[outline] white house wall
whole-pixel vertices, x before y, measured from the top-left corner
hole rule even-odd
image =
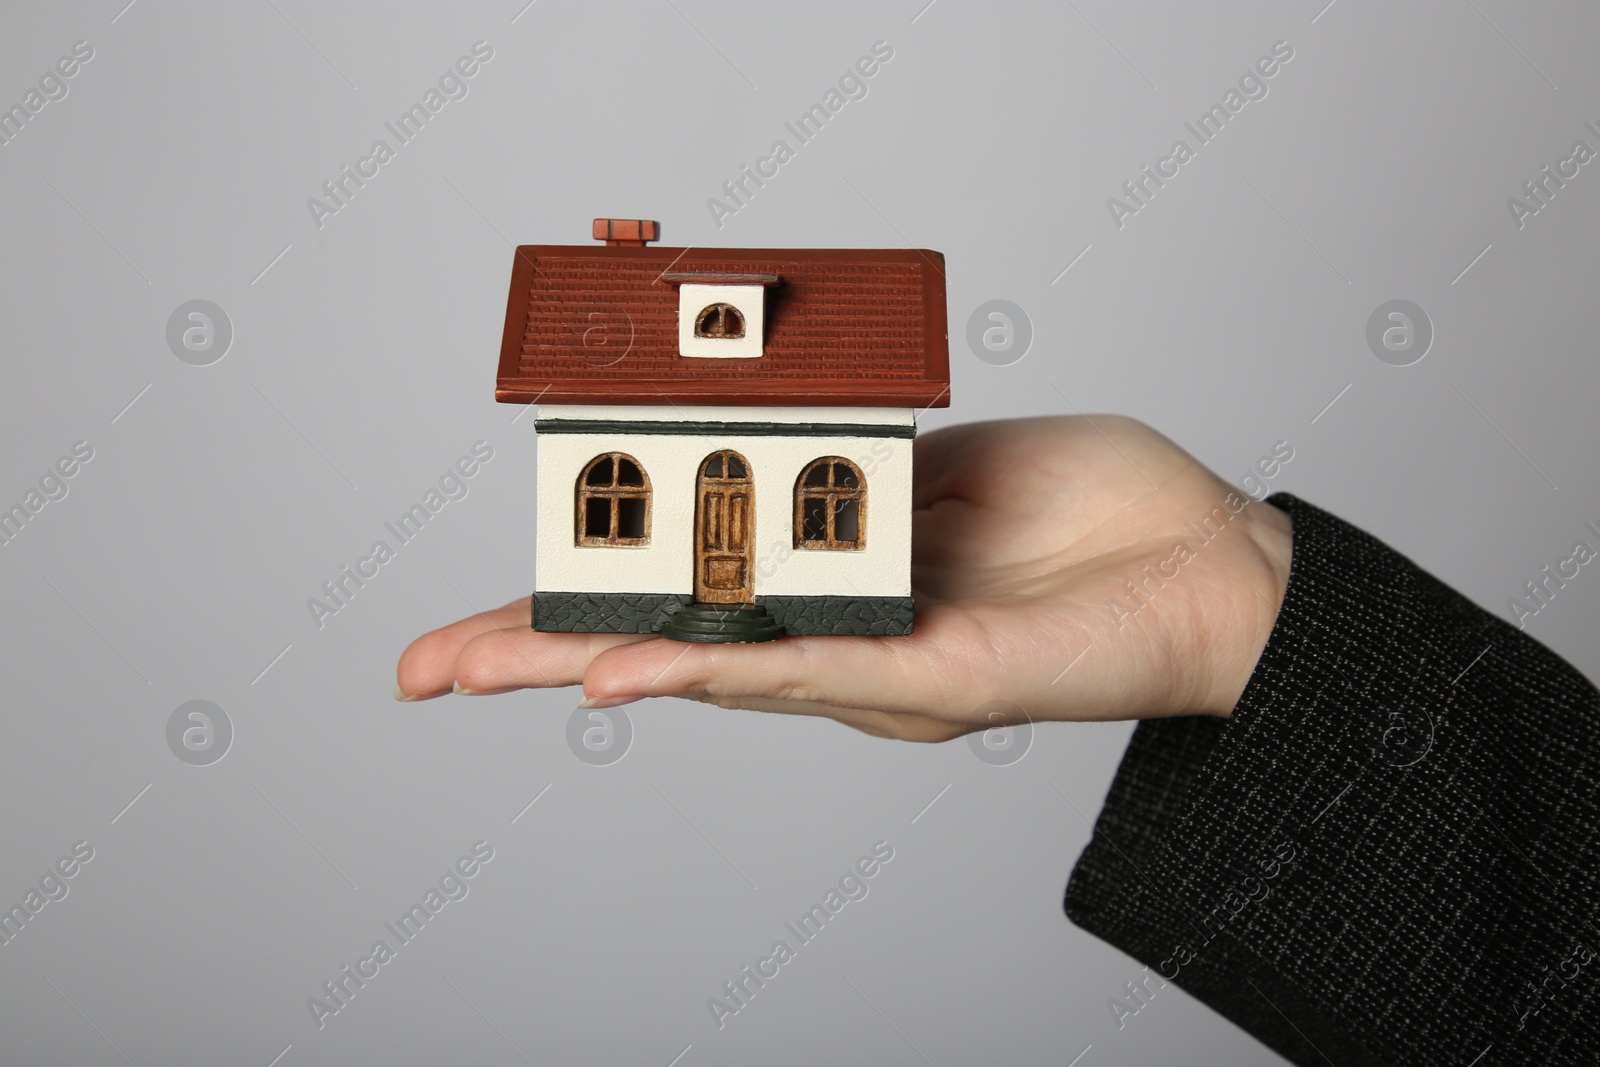
[[[698,469],[707,455],[721,449],[734,449],[749,461],[754,487],[754,595],[907,596],[910,591],[912,442],[911,438],[814,436],[540,433],[537,463],[537,590],[541,592],[646,593],[693,593],[695,491]],[[638,459],[653,489],[650,542],[646,547],[576,545],[576,496],[579,474],[594,457],[616,450]],[[796,549],[793,540],[794,487],[802,468],[813,459],[837,454],[859,466],[867,485],[866,548],[854,551]],[[545,406],[539,414],[543,418],[597,417],[666,418],[655,409]],[[718,421],[778,421],[773,408],[700,408],[696,414],[712,411]],[[867,422],[859,409],[788,409],[814,413],[804,421],[859,424]],[[676,412],[679,421],[700,421]]]

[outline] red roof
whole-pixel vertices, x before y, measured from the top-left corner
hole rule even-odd
[[[943,255],[925,250],[716,249],[586,246],[522,246],[516,249],[497,384],[496,400],[517,403],[601,404],[814,405],[924,407],[949,405],[949,376]],[[678,355],[678,275],[777,275],[777,284],[766,289],[764,354],[756,358],[697,358]]]

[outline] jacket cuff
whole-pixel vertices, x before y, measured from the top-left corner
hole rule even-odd
[[[1503,1003],[1498,1019],[1464,1001],[1439,1003],[1410,1021],[1406,1039],[1393,1038],[1395,1002],[1415,998],[1406,983],[1425,973],[1456,968],[1450,983],[1484,964],[1482,945],[1503,937],[1483,929],[1526,915],[1525,905],[1506,898],[1528,879],[1508,841],[1460,818],[1475,805],[1452,790],[1462,759],[1483,743],[1473,691],[1472,667],[1493,646],[1503,654],[1490,673],[1516,685],[1518,654],[1527,657],[1530,691],[1551,686],[1549,670],[1563,671],[1577,692],[1585,686],[1565,664],[1360,530],[1286,493],[1267,500],[1293,517],[1294,544],[1290,576],[1277,624],[1231,717],[1146,720],[1136,730],[1065,895],[1070,920],[1147,964],[1146,989],[1173,981],[1295,1063],[1467,1062],[1517,1024],[1510,1010],[1524,976],[1513,955],[1498,974],[1478,971],[1476,1004]],[[1547,936],[1551,961],[1567,953],[1557,929],[1575,927],[1553,915],[1510,937],[1520,952]],[[1465,900],[1460,879],[1443,885],[1441,868],[1474,867]],[[1138,996],[1113,990],[1112,1015],[1139,1010]]]

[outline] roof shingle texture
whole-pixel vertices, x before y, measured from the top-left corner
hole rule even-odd
[[[820,404],[926,407],[947,405],[949,384],[943,263],[939,253],[917,250],[736,250],[571,246],[527,246],[517,249],[496,398],[513,402],[583,403]],[[776,274],[781,282],[766,291],[764,352],[759,358],[697,358],[678,355],[678,287],[661,276],[671,273]]]

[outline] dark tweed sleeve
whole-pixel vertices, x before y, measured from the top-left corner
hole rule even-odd
[[[1064,900],[1070,920],[1148,965],[1147,995],[1168,981],[1182,987],[1298,1066],[1600,1064],[1599,768],[1600,694],[1573,668],[1540,644],[1477,607],[1377,540],[1311,505],[1281,493],[1268,501],[1292,515],[1295,540],[1291,575],[1279,621],[1232,717],[1150,720],[1138,726]],[[1141,1006],[1137,986],[1110,1003],[1122,1023]]]

